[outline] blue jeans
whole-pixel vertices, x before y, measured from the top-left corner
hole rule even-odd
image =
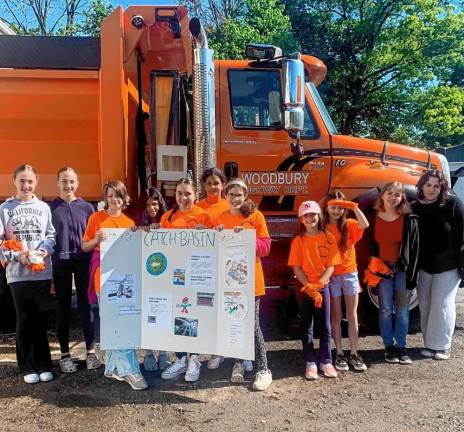
[[[105,372],[116,373],[122,377],[127,375],[136,373],[140,373],[140,369],[135,349],[126,349],[124,350],[105,350]]]
[[[408,332],[409,322],[409,306],[412,291],[406,289],[406,272],[398,271],[395,278],[389,279],[383,279],[380,283],[378,293],[380,307],[379,318],[381,334],[385,347],[393,346],[395,341],[398,348],[404,348],[406,345],[406,337]]]

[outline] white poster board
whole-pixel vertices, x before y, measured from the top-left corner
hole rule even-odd
[[[107,229],[108,239],[101,243],[101,278],[102,288],[100,298],[101,332],[102,349],[139,348],[170,351],[182,351],[254,360],[255,230],[245,230],[235,234],[232,230],[152,230],[148,232],[119,229]]]

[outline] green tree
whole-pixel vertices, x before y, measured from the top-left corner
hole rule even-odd
[[[84,12],[84,17],[83,21],[80,25],[79,23],[78,32],[83,35],[94,36],[100,36],[100,27],[103,20],[108,15],[113,11],[113,7],[108,0],[90,0],[89,4]]]
[[[211,47],[215,49],[215,58],[224,59],[238,59],[243,58],[246,44],[251,43],[263,43],[276,45],[282,48],[285,53],[291,53],[299,50],[299,46],[292,32],[290,19],[285,13],[284,4],[277,0],[245,0],[241,1],[229,0],[209,0],[205,2],[198,0],[191,0],[186,3],[192,14],[200,17],[209,37]]]
[[[389,139],[410,133],[410,142],[425,145],[427,133],[436,134],[443,139],[449,139],[452,130],[458,130],[456,122],[446,118],[459,106],[459,102],[453,104],[453,108],[447,111],[444,105],[428,107],[426,102],[438,97],[445,104],[459,94],[458,87],[448,87],[452,78],[457,82],[462,75],[456,74],[458,64],[462,62],[464,51],[464,14],[455,8],[450,0],[430,0],[287,0],[286,9],[291,18],[294,32],[304,52],[320,57],[328,67],[328,78],[321,88],[341,133],[368,135]],[[431,128],[434,121],[442,125]]]

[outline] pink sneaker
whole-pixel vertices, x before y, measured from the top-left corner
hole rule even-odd
[[[319,367],[323,375],[328,378],[337,378],[338,375],[337,372],[333,366],[332,363],[328,363],[326,364],[320,364],[320,366]]]
[[[314,363],[307,362],[306,367],[305,374],[305,378],[308,380],[317,380],[319,377],[316,364]]]

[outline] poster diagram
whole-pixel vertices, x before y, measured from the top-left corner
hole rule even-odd
[[[121,275],[115,274],[113,273],[105,283],[105,297],[108,302],[112,302],[127,305],[136,303],[135,277],[132,273],[128,273]]]
[[[243,245],[237,245],[228,248],[225,255],[225,270],[226,268],[225,280],[226,286],[229,288],[244,286],[248,283],[248,272],[247,255],[244,250]]]
[[[231,319],[239,320],[243,320],[247,316],[248,310],[248,296],[241,292],[230,292],[226,291],[224,294],[224,311],[227,317]]]

